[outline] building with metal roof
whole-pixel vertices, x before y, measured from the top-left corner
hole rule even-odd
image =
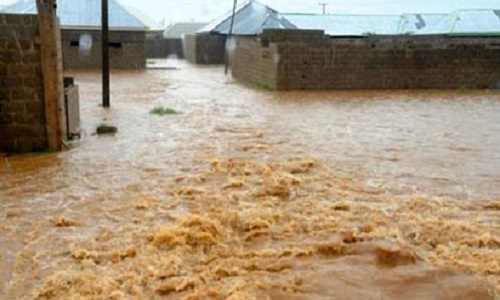
[[[101,24],[101,0],[58,0],[58,6],[57,11],[60,22],[61,28],[66,29],[87,29],[100,28]],[[141,21],[138,17],[133,14],[115,0],[109,0],[109,25],[111,30],[147,30],[148,26]],[[37,14],[36,0],[21,0],[2,9],[2,13],[23,14]]]
[[[63,62],[64,69],[99,69],[101,65],[101,0],[58,0],[57,13],[60,21]],[[141,69],[146,67],[146,60],[144,51],[146,31],[150,28],[142,20],[115,0],[109,0],[109,28],[110,66],[114,69]],[[36,0],[21,0],[4,8],[1,13],[20,14],[37,14]]]
[[[207,25],[207,23],[172,23],[165,29],[163,35],[165,38],[172,39],[181,39],[184,35],[189,34],[193,34],[197,32],[199,30]]]
[[[172,23],[163,30],[159,31],[151,31],[147,34],[145,47],[145,51],[147,58],[167,58],[169,57],[184,58],[184,47],[182,39],[185,35],[194,34],[201,28],[207,25],[206,23],[196,23],[193,22],[189,23]]]
[[[233,30],[233,34],[239,36],[248,36],[259,35],[265,29],[296,29],[296,26],[279,14],[279,12],[255,0],[250,0],[238,6],[235,12]],[[198,31],[198,33],[206,33],[228,35],[230,30],[232,13],[231,11],[213,21]]]

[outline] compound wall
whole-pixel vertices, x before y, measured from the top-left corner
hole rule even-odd
[[[266,30],[256,42],[237,46],[233,62],[233,73],[236,78],[277,90],[342,89],[453,89],[464,88],[477,89],[500,88],[500,37],[454,37],[438,35],[424,36],[370,36],[358,38],[337,37],[324,35],[322,31],[280,30]]]

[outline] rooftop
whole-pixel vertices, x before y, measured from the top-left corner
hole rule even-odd
[[[196,33],[196,32],[208,24],[204,23],[174,23],[167,26],[167,27],[164,32],[164,37],[167,38],[182,38],[183,35]]]
[[[57,13],[60,19],[62,28],[100,28],[101,24],[101,0],[58,0],[58,6]],[[111,29],[147,30],[148,26],[138,17],[125,8],[115,0],[109,0],[109,23]],[[21,0],[2,9],[3,13],[24,14],[37,14],[36,0]]]
[[[360,36],[370,34],[379,34],[383,35],[400,34],[439,34],[462,35],[471,35],[500,34],[500,10],[483,10],[461,10],[448,14],[421,14],[415,13],[399,15],[345,15],[329,14],[325,15],[313,14],[301,14],[287,13],[279,14],[301,29],[315,29],[324,30],[326,34],[341,36]]]
[[[275,10],[255,0],[251,0],[239,5],[236,10],[233,29],[233,34],[238,35],[256,35],[261,33],[265,29],[296,29],[296,26],[295,26],[283,17]],[[232,10],[224,15],[208,24],[208,25],[199,30],[198,33],[206,33],[229,34],[231,22]]]

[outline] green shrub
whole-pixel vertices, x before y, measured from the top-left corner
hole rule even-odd
[[[157,116],[174,115],[179,114],[179,112],[171,108],[167,108],[159,106],[160,107],[156,107],[150,111],[150,114],[159,115]]]

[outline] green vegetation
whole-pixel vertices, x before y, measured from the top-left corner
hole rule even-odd
[[[274,89],[271,85],[267,84],[264,84],[262,87],[263,89],[270,92],[274,91]]]
[[[156,107],[150,111],[150,114],[153,114],[159,116],[172,115],[176,115],[181,113],[171,108],[167,108],[159,106],[160,107]]]
[[[459,89],[459,92],[462,94],[467,94],[471,92],[472,91],[465,86],[461,86]]]

